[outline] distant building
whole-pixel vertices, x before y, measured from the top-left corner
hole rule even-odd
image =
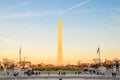
[[[31,67],[31,62],[29,61],[20,61],[22,62],[18,62],[17,65],[18,66],[22,68],[27,68]]]
[[[112,65],[113,62],[110,60],[105,60],[105,65]]]
[[[7,63],[1,62],[0,63],[0,67],[4,68],[6,65],[7,68],[11,68],[14,67],[14,63],[9,61]]]

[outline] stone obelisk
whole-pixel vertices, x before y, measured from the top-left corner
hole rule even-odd
[[[62,64],[62,20],[59,19],[58,22],[58,65],[61,66]]]

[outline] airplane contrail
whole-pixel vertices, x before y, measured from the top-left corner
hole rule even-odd
[[[31,17],[38,16],[44,16],[57,15],[61,15],[65,14],[65,13],[70,11],[76,8],[78,8],[78,7],[83,5],[89,2],[91,0],[86,0],[82,2],[80,2],[80,3],[73,6],[67,9],[61,11],[47,12],[29,12],[16,14],[12,13],[14,14],[7,14],[3,15],[5,14],[0,14],[0,19],[6,19],[19,18]]]
[[[62,12],[62,14],[66,13],[67,12],[79,7],[80,6],[81,6],[89,2],[91,0],[87,0],[85,1],[80,3],[67,9]]]

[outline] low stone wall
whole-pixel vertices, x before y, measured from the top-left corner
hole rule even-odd
[[[1,77],[0,80],[15,80],[19,79],[20,80],[24,79],[25,80],[30,80],[28,79],[32,80],[30,79],[36,80],[43,79],[47,80],[46,79],[48,80],[57,79],[57,80],[62,79],[62,80],[66,79],[70,80],[68,79],[73,79],[73,80],[77,79],[90,80],[120,80],[120,76],[114,77],[105,76],[99,75],[101,76],[96,76],[90,75],[92,76],[87,75],[89,76],[83,76],[85,75],[81,76],[79,75],[77,76],[73,75],[75,76],[70,75],[72,76],[65,76],[67,75],[61,76],[50,76],[46,75],[48,76],[24,76],[10,77]]]

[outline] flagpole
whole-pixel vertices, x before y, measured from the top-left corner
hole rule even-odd
[[[99,48],[99,67],[101,62],[100,59],[100,46]]]
[[[101,61],[100,60],[100,49],[99,45],[97,50],[98,58],[99,61],[98,64],[100,66]]]
[[[20,67],[21,65],[21,52],[20,54]]]
[[[19,59],[20,65],[21,67],[21,48],[20,46],[19,55]]]

